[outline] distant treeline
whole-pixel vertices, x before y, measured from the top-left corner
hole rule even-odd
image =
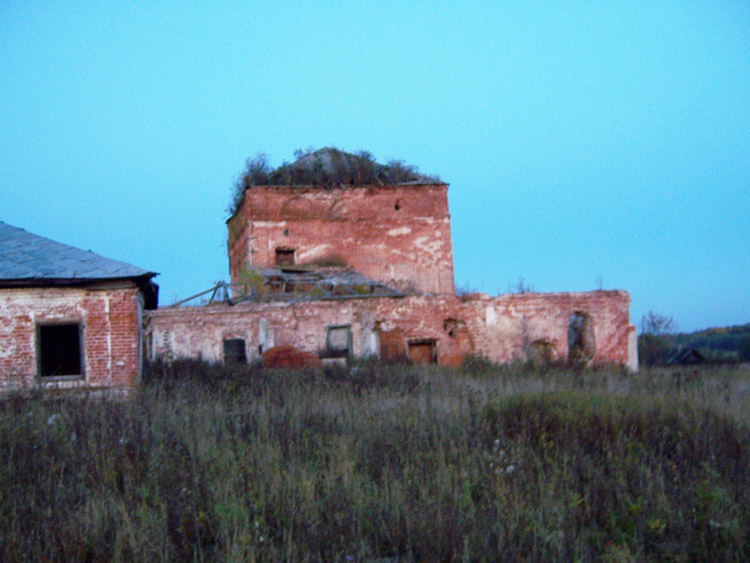
[[[750,323],[746,324],[728,327],[713,328],[687,333],[679,333],[672,336],[673,345],[678,349],[691,348],[697,349],[708,359],[750,361]]]

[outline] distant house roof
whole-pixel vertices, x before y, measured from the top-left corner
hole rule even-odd
[[[696,349],[691,347],[679,350],[667,360],[667,364],[672,365],[692,365],[701,363],[705,361],[704,356]]]
[[[86,251],[33,234],[0,221],[0,284],[7,285],[12,282],[25,284],[54,283],[77,283],[96,280],[127,279],[135,279],[148,280],[157,274],[129,264],[107,258],[90,251]]]

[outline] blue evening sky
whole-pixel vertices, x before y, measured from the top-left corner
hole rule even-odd
[[[72,2],[4,0],[0,5],[0,220],[36,233],[159,272],[162,304],[208,288],[214,280],[228,279],[224,224],[231,187],[247,158],[265,151],[275,166],[292,159],[295,148],[334,146],[348,151],[369,150],[379,161],[401,158],[449,182],[456,285],[492,293],[505,292],[522,277],[539,291],[626,289],[632,294],[631,321],[637,325],[648,310],[672,316],[681,330],[750,322],[750,6],[741,1],[463,2],[325,2]]]

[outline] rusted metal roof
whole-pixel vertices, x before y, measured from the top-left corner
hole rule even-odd
[[[348,268],[335,267],[321,268],[282,267],[280,268],[259,268],[250,270],[245,281],[232,283],[220,282],[208,289],[169,306],[176,307],[193,302],[200,304],[211,304],[222,303],[231,305],[243,302],[264,302],[271,301],[296,302],[303,301],[361,299],[380,297],[403,297],[407,294],[363,276],[359,273]]]
[[[66,282],[119,279],[149,279],[157,274],[137,267],[68,245],[54,241],[0,221],[0,282],[21,282],[25,283],[40,282]]]

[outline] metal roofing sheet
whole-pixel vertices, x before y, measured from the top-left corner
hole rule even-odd
[[[0,221],[0,280],[88,280],[151,277],[156,274],[129,264],[115,260],[34,234]]]

